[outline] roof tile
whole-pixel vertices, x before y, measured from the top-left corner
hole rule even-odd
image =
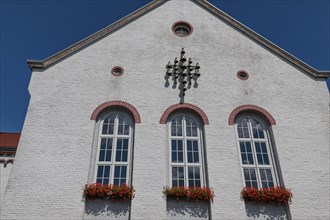
[[[16,148],[18,145],[21,133],[14,133],[0,132],[0,148],[10,148],[8,147]]]

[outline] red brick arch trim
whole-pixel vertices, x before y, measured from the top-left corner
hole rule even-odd
[[[196,106],[192,104],[186,103],[182,104],[175,104],[166,109],[162,115],[160,119],[160,124],[166,124],[169,116],[172,113],[179,110],[186,110],[190,112],[192,112],[198,115],[201,119],[204,125],[208,125],[209,123],[207,115],[205,114],[203,110]]]
[[[114,107],[121,107],[126,109],[133,115],[135,123],[141,123],[141,120],[140,115],[136,108],[132,105],[126,102],[116,100],[118,101],[112,101],[106,102],[98,106],[93,112],[90,118],[92,120],[96,120],[97,117],[104,109]]]
[[[234,121],[237,115],[241,113],[253,113],[259,115],[265,119],[269,125],[276,125],[276,121],[275,120],[268,111],[260,107],[253,105],[241,105],[233,110],[230,115],[228,120],[228,124],[231,125],[235,124],[234,123]]]
[[[6,164],[11,163],[13,164],[14,159],[6,159],[8,160],[4,159],[0,159],[0,165],[2,163],[6,165]]]

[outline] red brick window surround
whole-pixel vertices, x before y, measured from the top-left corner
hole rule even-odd
[[[124,69],[123,68],[119,66],[114,66],[116,67],[113,67],[111,71],[112,75],[116,76],[117,77],[122,76],[124,72]]]
[[[120,107],[125,109],[129,111],[133,116],[135,123],[141,123],[141,120],[140,115],[136,108],[132,105],[126,102],[117,100],[116,101],[112,101],[106,102],[98,106],[93,112],[90,118],[90,120],[96,120],[97,116],[104,110],[106,109],[110,109],[114,107]]]
[[[2,162],[5,166],[6,165],[10,163],[13,164],[14,159],[7,159],[4,158],[0,159],[0,165]]]
[[[262,117],[262,118],[266,120],[266,122],[270,125],[276,125],[276,121],[268,111],[258,106],[252,105],[248,104],[250,105],[242,105],[234,109],[231,113],[228,120],[228,124],[230,125],[234,125],[234,122],[237,115],[243,113],[252,113]]]
[[[237,72],[237,77],[241,80],[247,80],[249,78],[249,74],[244,70],[241,70]]]
[[[174,34],[180,37],[186,37],[192,34],[193,30],[193,26],[188,22],[184,21],[176,21],[172,26],[172,30]]]
[[[166,124],[168,120],[168,117],[174,112],[182,110],[190,112],[200,117],[201,120],[204,125],[208,125],[209,123],[208,117],[207,116],[202,109],[192,104],[186,103],[182,104],[175,104],[167,108],[162,115],[160,119],[160,124]]]

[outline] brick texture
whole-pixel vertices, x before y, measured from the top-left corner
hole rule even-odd
[[[90,171],[94,166],[90,165],[95,127],[94,119],[98,113],[91,115],[99,104],[119,100],[131,104],[137,109],[141,120],[135,115],[134,139],[133,184],[137,193],[129,209],[130,219],[168,219],[168,205],[162,194],[163,187],[169,184],[169,150],[168,125],[159,123],[165,109],[181,101],[177,87],[166,87],[166,64],[174,59],[184,46],[187,57],[199,63],[201,75],[196,84],[189,88],[183,101],[202,109],[208,119],[204,126],[203,148],[206,156],[205,168],[209,186],[213,188],[216,196],[209,208],[212,219],[275,219],[285,215],[282,208],[266,209],[259,215],[255,210],[262,211],[262,206],[252,208],[239,198],[243,184],[241,167],[239,163],[240,154],[236,139],[234,126],[228,124],[228,119],[235,108],[247,104],[261,107],[269,112],[276,121],[271,127],[277,151],[284,183],[293,192],[293,201],[290,207],[292,219],[329,219],[329,172],[329,94],[324,79],[315,80],[227,24],[191,1],[173,0],[167,2],[112,33],[44,70],[35,70],[32,74],[29,87],[31,97],[20,141],[1,207],[1,219],[48,219],[87,219],[85,211],[85,203],[82,197],[82,187],[87,183]],[[189,37],[177,37],[171,30],[172,24],[179,20],[188,21],[195,29]],[[112,77],[111,68],[118,65],[125,68],[125,73],[120,77]],[[251,75],[248,80],[237,80],[236,72],[243,69]]]

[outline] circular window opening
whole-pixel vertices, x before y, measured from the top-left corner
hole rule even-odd
[[[247,80],[249,78],[249,74],[245,71],[241,70],[242,71],[238,71],[237,76],[239,79],[243,80]]]
[[[183,37],[189,36],[193,31],[193,29],[192,25],[187,22],[181,21],[177,21],[179,22],[175,22],[172,27],[172,31],[178,36]]]
[[[124,69],[123,68],[119,66],[116,66],[112,68],[111,73],[115,76],[119,76],[123,75],[124,71]]]

